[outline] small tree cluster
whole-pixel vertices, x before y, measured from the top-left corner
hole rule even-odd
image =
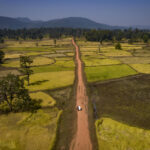
[[[28,90],[24,88],[24,83],[23,79],[20,79],[19,76],[11,75],[13,74],[8,74],[7,76],[2,78],[2,80],[0,80],[0,112],[6,113],[7,112],[11,112],[28,111],[34,111],[39,108],[40,108],[40,100],[33,100],[30,98]]]
[[[53,41],[54,45],[56,45],[57,41],[55,38]]]
[[[146,33],[143,37],[143,41],[144,43],[148,43],[149,39],[149,37]]]
[[[0,64],[2,64],[5,56],[5,54],[1,49],[0,51]]]
[[[115,45],[115,49],[120,50],[122,49],[121,44],[119,42]]]
[[[0,38],[0,43],[4,43],[4,39],[2,38]]]
[[[33,71],[31,69],[31,65],[33,62],[32,58],[29,56],[20,56],[20,71],[25,77],[24,78],[28,83],[29,86],[30,76],[32,73],[33,75]]]

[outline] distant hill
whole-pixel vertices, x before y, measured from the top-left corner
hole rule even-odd
[[[23,22],[20,21],[14,18],[6,17],[0,17],[0,27],[1,29],[5,28],[14,29],[21,28],[25,27]]]
[[[109,25],[100,23],[98,23],[89,19],[80,17],[73,17],[58,19],[56,19],[48,21],[35,21],[31,20],[28,18],[13,18],[0,16],[0,29],[6,28],[11,29],[31,28],[39,28],[43,27],[56,28],[62,27],[67,28],[76,28],[93,29],[111,29],[109,30],[118,29],[124,29],[129,27],[113,26]]]
[[[93,29],[118,29],[123,27],[116,27],[108,25],[95,22],[86,18],[76,17],[70,17],[68,18],[58,19],[52,20],[45,22],[44,22],[43,26],[46,27],[58,27],[73,28],[78,28]]]
[[[17,19],[17,20],[24,23],[29,23],[33,21],[28,18],[25,17],[21,18],[23,17],[19,17],[15,19]]]
[[[0,16],[0,27],[1,29],[5,28],[12,29],[29,28],[35,28],[46,27],[55,28],[59,27],[70,28],[77,28],[94,29],[122,29],[123,27],[112,26],[95,22],[91,20],[85,18],[77,17],[72,17],[60,19],[56,19],[48,21],[33,21],[27,18],[13,18]]]

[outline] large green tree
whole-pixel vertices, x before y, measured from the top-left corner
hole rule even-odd
[[[33,100],[30,98],[28,90],[24,88],[24,83],[23,79],[20,79],[19,76],[16,76],[12,74],[8,74],[7,76],[2,78],[0,81],[0,111],[4,111],[4,113],[7,109],[7,112],[15,112],[22,111],[35,110],[39,108],[40,108],[40,101]]]
[[[20,56],[20,72],[26,77],[24,79],[28,82],[28,86],[30,82],[30,75],[34,73],[33,72],[31,68],[31,65],[33,62],[32,58],[29,56]]]

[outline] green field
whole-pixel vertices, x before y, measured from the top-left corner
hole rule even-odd
[[[118,78],[130,75],[134,75],[138,73],[137,72],[128,66],[126,65],[109,65],[111,66],[106,66],[90,67],[85,67],[85,71],[87,78],[88,81],[91,82],[100,81],[105,80]]]

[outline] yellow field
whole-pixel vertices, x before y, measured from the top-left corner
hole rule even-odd
[[[132,67],[136,70],[137,70],[137,72],[143,73],[150,74],[150,64],[131,64]]]
[[[85,66],[93,66],[106,65],[119,64],[120,64],[120,61],[111,59],[98,59],[94,58],[90,59],[91,58],[87,59],[89,58],[85,59],[84,60]]]
[[[21,55],[26,55],[30,56],[41,55],[47,54],[50,52],[31,52],[25,53],[21,52],[23,53],[11,53],[13,54],[7,53],[5,55],[5,59],[19,58]]]
[[[56,135],[57,125],[61,112],[56,108],[46,111],[42,110],[38,110],[37,113],[13,113],[6,115],[0,115],[0,149],[3,150],[38,150],[38,149],[42,150],[46,150],[51,149],[55,141]]]
[[[150,132],[149,130],[145,130],[137,127],[133,127],[108,118],[101,118],[101,119],[96,121],[95,126],[96,124],[96,132],[98,141],[99,149],[100,150],[139,150],[149,150],[150,142]]]
[[[67,56],[74,56],[74,53],[66,53]]]
[[[109,50],[111,51],[107,51],[103,52],[103,55],[106,56],[116,57],[127,56],[132,56],[132,54],[126,51],[120,50]]]
[[[56,103],[56,101],[49,95],[43,92],[38,92],[34,93],[31,93],[30,95],[32,99],[41,99],[42,101],[41,106],[44,107],[51,107],[55,105]]]
[[[54,63],[54,60],[49,58],[43,57],[36,57],[34,58],[33,59],[33,64],[32,62],[31,66],[35,66],[46,65]],[[19,60],[13,61],[14,60],[10,61],[9,61],[4,64],[3,65],[3,66],[8,67],[20,67],[20,61]]]
[[[62,71],[60,72],[52,72],[38,73],[31,75],[30,80],[31,83],[29,87],[26,87],[31,91],[37,91],[41,90],[54,89],[62,87],[65,87],[73,84],[74,80],[74,71]]]
[[[63,112],[56,107],[56,101],[48,94],[43,91],[46,90],[50,90],[64,87],[72,85],[74,82],[74,69],[75,65],[73,59],[74,54],[73,49],[71,42],[71,38],[67,38],[58,40],[54,46],[54,39],[44,39],[40,41],[33,41],[29,40],[18,42],[20,41],[6,41],[7,46],[3,49],[6,53],[5,58],[6,59],[3,65],[6,69],[1,71],[0,77],[6,76],[9,72],[20,75],[18,70],[20,66],[19,59],[20,55],[25,55],[32,56],[33,60],[32,69],[36,68],[39,73],[35,73],[30,76],[30,84],[28,87],[25,80],[25,85],[28,89],[30,93],[31,99],[41,99],[41,108],[36,112],[32,113],[28,112],[18,113],[11,113],[7,115],[0,115],[0,150],[52,150],[55,144],[59,122],[59,119],[62,113]],[[19,67],[15,70],[6,67]]]

